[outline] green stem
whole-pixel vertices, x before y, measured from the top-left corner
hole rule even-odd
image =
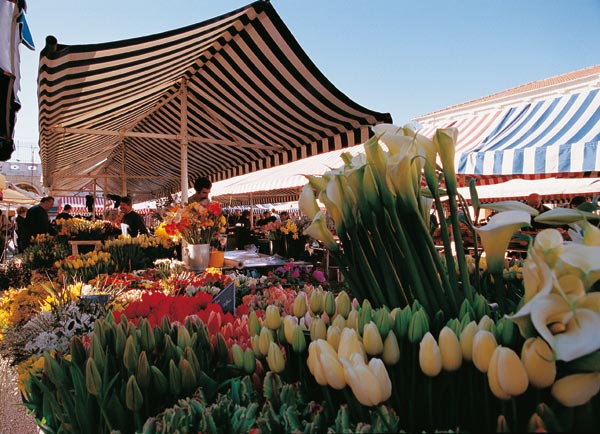
[[[503,272],[501,269],[500,271],[496,271],[492,273],[492,277],[494,281],[494,287],[496,300],[498,303],[499,309],[502,314],[507,313],[506,310],[505,289],[503,279]]]

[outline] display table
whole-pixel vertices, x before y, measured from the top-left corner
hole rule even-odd
[[[90,251],[95,250],[102,246],[102,241],[98,240],[91,240],[73,241],[68,241],[71,246],[72,250],[72,255],[76,255],[79,254],[79,246],[85,247],[84,248],[82,253],[86,253]]]
[[[224,251],[224,268],[234,268],[239,269],[248,268],[275,267],[283,265],[287,263],[283,258],[277,257],[255,252],[243,250]]]

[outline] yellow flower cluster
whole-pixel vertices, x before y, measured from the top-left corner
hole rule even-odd
[[[289,219],[283,224],[282,224],[279,230],[285,235],[291,234],[293,239],[298,239],[299,235],[298,234],[298,228],[296,224],[293,220]]]
[[[0,298],[0,341],[2,338],[2,331],[17,324],[26,322],[36,314],[42,310],[49,310],[53,302],[53,298],[43,284],[35,283],[21,289],[12,289],[3,292]]]
[[[19,391],[26,397],[30,396],[31,392],[31,386],[33,381],[32,377],[37,377],[41,379],[43,375],[44,361],[44,357],[35,355],[30,357],[26,360],[16,366],[18,376],[17,383]]]
[[[78,281],[85,282],[101,273],[105,273],[110,270],[111,262],[111,253],[95,250],[84,254],[71,256],[54,263],[58,270],[58,275],[70,282],[76,282]]]
[[[70,219],[58,219],[56,222],[60,229],[59,235],[67,236],[68,238],[95,239],[99,240],[105,238],[111,227],[110,223],[102,220],[95,220],[93,221],[75,217]]]

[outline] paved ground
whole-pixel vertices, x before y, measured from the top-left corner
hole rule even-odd
[[[35,434],[39,432],[33,416],[27,415],[24,407],[20,405],[21,400],[16,383],[16,372],[5,359],[0,358],[0,434]]]

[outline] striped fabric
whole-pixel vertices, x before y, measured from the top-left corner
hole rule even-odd
[[[467,103],[462,113],[455,109],[454,119],[442,122],[426,121],[422,133],[432,138],[436,128],[457,127],[459,132],[455,161],[456,171],[463,183],[468,183],[469,178],[476,178],[479,185],[497,184],[513,178],[534,179],[543,179],[551,177],[596,177],[600,172],[600,93],[598,68],[592,68],[593,72],[588,79],[591,85],[573,90],[567,88],[546,94],[537,98],[516,96],[511,104],[499,109],[488,109],[477,115],[469,114],[474,109]]]
[[[123,171],[127,176],[127,192],[136,199],[159,196],[181,190],[180,138],[187,137],[189,180],[204,175],[218,181],[364,142],[370,135],[369,125],[391,121],[390,115],[369,110],[352,101],[329,82],[306,55],[269,2],[258,1],[245,7],[204,22],[168,32],[122,41],[91,45],[52,45],[51,39],[40,55],[38,91],[41,158],[45,183],[56,192],[79,191],[88,181],[82,175],[97,179],[111,193],[121,193]],[[187,112],[187,125],[180,125]]]

